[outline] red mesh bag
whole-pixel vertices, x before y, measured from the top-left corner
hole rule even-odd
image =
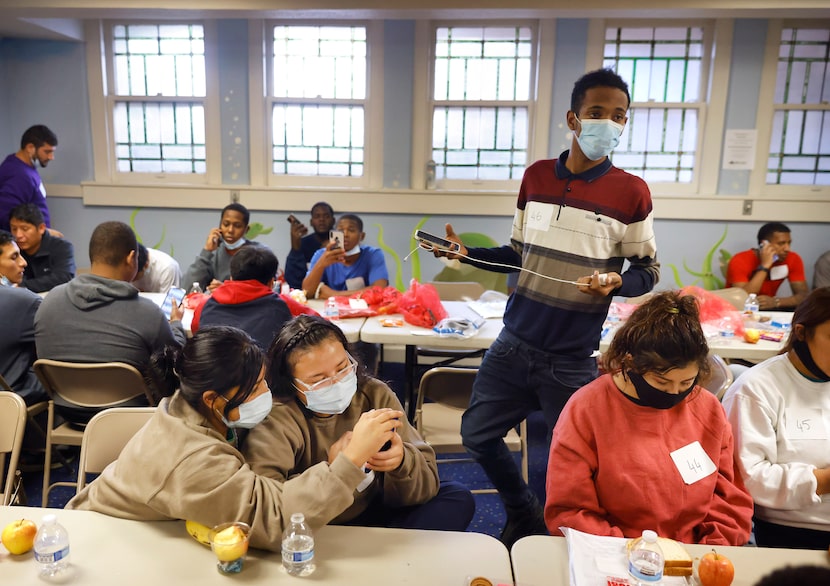
[[[408,290],[401,295],[397,303],[398,312],[402,314],[405,321],[415,326],[431,328],[448,315],[440,300],[438,292],[432,285],[419,283],[417,280],[413,279]]]

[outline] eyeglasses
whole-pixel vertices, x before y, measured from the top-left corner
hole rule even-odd
[[[308,392],[314,392],[331,386],[345,378],[356,371],[358,365],[354,358],[349,354],[347,352],[347,357],[349,361],[349,365],[345,367],[332,376],[322,379],[311,384],[304,382],[296,378],[293,380],[304,388],[297,387],[299,391]]]

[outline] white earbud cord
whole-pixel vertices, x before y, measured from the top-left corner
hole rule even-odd
[[[504,263],[500,263],[471,258],[458,252],[449,251],[456,255],[478,263],[494,266],[512,269],[529,273],[542,278],[562,283],[575,285],[581,287],[585,287],[590,286],[590,283],[581,283],[574,281],[567,280],[543,274],[521,267],[517,267],[514,265],[509,265]],[[429,250],[417,245],[404,259],[404,261],[408,261],[409,257],[419,249]],[[437,246],[435,248],[439,250],[444,250]]]

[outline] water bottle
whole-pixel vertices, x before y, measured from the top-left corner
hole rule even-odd
[[[311,529],[305,522],[303,513],[293,513],[291,517],[291,524],[284,534],[282,542],[282,553],[283,567],[289,575],[303,577],[307,576],[313,573],[316,567],[314,560],[314,539]]]
[[[202,293],[204,292],[202,288],[199,283],[200,282],[193,282],[193,283],[188,293]]]
[[[758,319],[759,304],[756,293],[750,293],[745,301],[744,310],[744,315],[754,320]]]
[[[42,523],[37,532],[34,543],[34,558],[38,566],[40,577],[49,581],[61,582],[70,574],[69,561],[69,538],[67,530],[57,522],[56,514],[49,514],[43,517]]]
[[[662,579],[664,566],[664,557],[661,549],[657,542],[657,533],[651,530],[646,530],[642,532],[642,537],[635,542],[629,553],[629,573],[636,586],[656,584]]]
[[[334,297],[329,297],[324,308],[324,317],[330,320],[339,319],[339,312],[336,301]]]

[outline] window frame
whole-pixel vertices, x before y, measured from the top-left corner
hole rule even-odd
[[[796,20],[770,19],[768,23],[766,48],[764,56],[756,123],[757,135],[756,157],[754,167],[750,174],[749,193],[789,200],[826,201],[830,195],[830,185],[767,184],[766,179],[772,129],[772,121],[775,113],[780,110],[788,111],[797,110],[813,111],[824,110],[830,117],[830,106],[825,106],[805,104],[778,108],[774,100],[777,77],[777,69],[782,29],[787,28],[818,28],[830,30],[830,20]]]
[[[322,188],[379,189],[383,182],[383,22],[375,20],[266,19],[252,23],[249,29],[251,40],[249,58],[251,64],[262,63],[262,76],[251,74],[249,84],[251,99],[251,182],[260,181],[263,185],[288,188],[318,187]],[[366,40],[367,44],[366,97],[363,101],[364,109],[364,152],[363,173],[361,177],[310,175],[282,175],[273,173],[271,154],[272,143],[273,105],[287,101],[301,103],[303,99],[290,98],[284,99],[270,95],[273,84],[273,50],[271,44],[274,26],[366,26]],[[360,100],[346,100],[326,99],[322,102],[356,103]],[[261,145],[261,149],[255,149],[253,145]]]
[[[432,158],[433,115],[436,102],[434,95],[436,45],[436,32],[439,27],[483,27],[528,26],[531,30],[532,40],[530,82],[528,103],[528,142],[525,169],[538,159],[547,158],[550,116],[550,108],[538,108],[539,103],[550,105],[554,55],[555,23],[554,19],[517,19],[496,21],[485,19],[481,20],[420,20],[416,22],[416,51],[415,64],[413,129],[423,128],[421,132],[413,130],[413,140],[411,174],[412,188],[416,190],[426,190],[427,176],[427,164]],[[457,193],[517,193],[522,182],[520,178],[513,180],[487,180],[436,179],[435,190]],[[459,102],[459,104],[485,107],[503,105],[500,101],[475,101]]]
[[[87,38],[92,39],[87,45],[88,64],[99,62],[101,67],[89,67],[90,102],[92,114],[95,183],[152,185],[221,185],[221,162],[220,127],[218,105],[218,68],[216,64],[216,26],[213,21],[198,19],[111,19],[87,23]],[[156,99],[150,97],[116,95],[110,81],[114,79],[113,29],[117,25],[159,25],[179,23],[200,24],[204,31],[206,96],[160,96]],[[114,110],[116,102],[177,103],[202,103],[205,114],[205,173],[158,173],[124,172],[118,170],[114,129]]]
[[[687,183],[666,182],[649,180],[648,185],[653,195],[684,197],[701,194],[715,194],[721,168],[720,162],[728,86],[734,19],[706,19],[694,18],[657,20],[649,19],[627,19],[623,20],[593,19],[589,26],[587,69],[591,70],[603,67],[606,29],[612,27],[621,28],[641,28],[701,27],[703,31],[703,56],[701,66],[701,84],[698,102],[666,102],[658,104],[650,102],[632,102],[629,109],[696,109],[698,113],[698,133],[694,167],[691,181]],[[725,47],[726,50],[717,51],[716,47]]]

